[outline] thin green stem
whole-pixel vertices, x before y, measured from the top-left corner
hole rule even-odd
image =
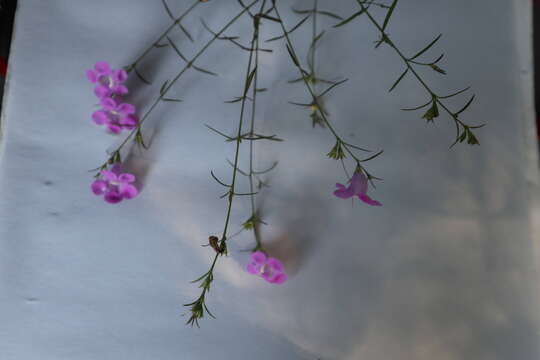
[[[226,253],[227,232],[230,223],[233,201],[235,194],[237,176],[239,171],[238,167],[240,151],[240,146],[242,139],[242,133],[247,96],[250,86],[256,86],[253,81],[257,75],[257,69],[254,63],[254,51],[249,51],[249,56],[246,71],[242,97],[240,113],[238,123],[237,135],[235,139],[235,153],[233,167],[232,179],[229,187],[228,196],[228,203],[224,227],[220,241],[220,247],[223,251],[216,251],[211,265],[209,269],[201,279],[204,279],[201,294],[196,301],[188,305],[192,306],[192,317],[187,322],[192,324],[194,323],[198,324],[198,319],[202,318],[203,314],[198,311],[203,305],[206,311],[209,312],[204,302],[206,294],[209,290],[210,284],[213,280],[213,274],[219,256]],[[253,30],[253,34],[250,45],[250,49],[253,49],[259,38],[260,17],[256,16],[253,22],[254,26]],[[263,11],[266,0],[263,1],[259,14]],[[247,11],[249,6],[244,9]],[[200,307],[193,307],[198,305]]]
[[[456,114],[449,109],[439,98],[439,97],[422,78],[414,68],[411,64],[412,61],[403,54],[403,53],[397,46],[390,38],[379,23],[376,21],[362,1],[356,0],[370,21],[377,29],[379,31],[384,42],[388,44],[398,55],[403,61],[409,70],[424,88],[428,92],[432,98],[436,99],[437,104],[441,106],[453,119],[456,123],[464,127],[468,127],[456,116]]]
[[[114,156],[117,154],[133,135],[139,131],[151,112],[154,110],[159,103],[165,96],[170,89],[176,82],[187,70],[191,68],[193,64],[215,41],[234,23],[256,3],[260,0],[255,0],[244,8],[212,37],[196,54],[172,80],[167,85],[153,103],[140,120],[136,128],[132,130],[128,136],[124,140],[116,149],[109,160],[105,165],[110,161],[112,161]]]
[[[129,72],[134,69],[141,60],[168,35],[169,32],[178,24],[202,2],[200,0],[196,0],[184,13],[174,20],[170,26],[140,55],[128,68],[127,71]]]
[[[249,181],[250,193],[251,215],[252,227],[256,244],[255,250],[262,250],[262,244],[259,231],[258,214],[255,201],[254,176],[253,160],[254,158],[254,140],[250,140],[249,147]],[[251,138],[253,139],[255,131],[255,122],[258,87],[258,70],[257,70],[254,75],[252,93],[252,103],[250,125],[250,129],[249,133]],[[259,63],[259,33],[258,35],[259,27],[256,28],[257,34],[255,44],[255,67],[258,69]],[[261,11],[264,9],[264,2]]]
[[[237,133],[235,140],[236,146],[233,169],[233,173],[230,188],[227,213],[221,241],[225,242],[228,228],[230,221],[233,200],[235,193],[235,188],[238,171],[238,165],[240,150],[240,146],[242,138],[242,132],[245,109],[250,76],[252,69],[253,55],[254,51],[250,51],[249,54],[248,67],[247,65],[243,97],[242,97],[239,123]],[[257,28],[256,26],[251,44],[251,48],[253,48],[258,34]],[[257,72],[255,68],[255,76]]]
[[[313,14],[312,25],[312,45],[313,47],[311,53],[312,74],[315,79],[316,66],[315,62],[316,58],[316,46],[315,42],[317,34],[317,16],[318,4],[318,0],[314,0]]]
[[[362,160],[354,154],[355,153],[351,150],[351,146],[339,135],[330,122],[328,118],[322,109],[323,109],[314,90],[309,83],[306,77],[306,73],[299,64],[294,65],[298,68],[301,77],[308,91],[312,98],[313,103],[319,110],[319,112],[327,127],[335,138],[336,142],[340,143],[349,155],[356,161],[357,167],[361,169],[369,175],[365,168],[361,164]],[[279,19],[283,34],[285,39],[287,43],[292,56],[298,60],[298,57],[289,35],[287,32],[277,6],[274,1],[274,11],[276,15],[277,19]]]

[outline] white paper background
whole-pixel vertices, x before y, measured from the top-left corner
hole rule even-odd
[[[427,126],[418,113],[402,113],[399,109],[426,101],[424,91],[408,78],[391,95],[386,92],[403,67],[389,48],[372,49],[377,35],[365,17],[325,36],[318,57],[319,71],[326,77],[351,79],[328,97],[327,106],[337,130],[357,145],[385,151],[384,155],[368,164],[370,171],[384,179],[371,194],[385,206],[374,208],[333,198],[334,183],[345,181],[339,164],[324,157],[334,143],[327,131],[312,128],[307,113],[286,101],[309,101],[302,84],[286,84],[296,74],[282,43],[274,43],[274,54],[261,57],[261,85],[272,89],[260,96],[258,120],[262,133],[283,136],[284,143],[259,143],[256,162],[261,169],[279,159],[279,166],[269,179],[271,186],[261,197],[265,218],[264,237],[273,253],[285,260],[291,281],[275,288],[242,271],[249,255],[239,251],[253,245],[248,232],[230,241],[231,256],[220,260],[208,304],[219,319],[204,319],[200,330],[185,327],[182,304],[198,296],[198,289],[188,282],[207,270],[212,254],[200,245],[222,229],[226,203],[217,199],[222,190],[208,175],[211,168],[227,180],[234,148],[204,127],[205,122],[226,132],[235,130],[239,107],[222,103],[240,94],[247,54],[226,43],[216,43],[197,63],[221,74],[218,79],[189,71],[171,91],[185,102],[161,104],[151,117],[145,132],[152,135],[151,150],[127,162],[145,183],[139,198],[112,207],[90,193],[91,169],[106,160],[105,151],[119,141],[92,124],[90,117],[95,99],[83,72],[99,59],[126,66],[170,23],[159,1],[115,1],[19,0],[7,93],[2,116],[0,198],[0,358],[8,360],[111,359],[435,359],[501,359],[530,360],[538,358],[536,245],[540,233],[533,233],[538,216],[537,161],[533,132],[529,1],[415,0],[401,3],[389,30],[394,41],[412,53],[439,33],[445,33],[436,49],[446,52],[447,77],[426,71],[425,76],[437,91],[450,92],[471,84],[479,99],[466,113],[467,121],[489,125],[478,132],[481,147],[458,146],[448,151],[455,129],[446,115]],[[216,30],[240,9],[235,1],[212,1],[203,5],[184,22],[196,38],[193,45],[177,30],[172,35],[187,56],[195,53],[210,36],[199,24],[200,15]],[[155,82],[151,88],[131,80],[132,101],[142,109],[152,101],[162,83],[182,67],[170,48],[154,50],[140,70]],[[247,197],[234,203],[233,231],[250,215]],[[344,15],[355,9],[354,1],[324,1],[319,6]],[[288,11],[290,3],[309,8],[310,1],[278,2],[290,27],[300,18]],[[227,33],[249,38],[249,19],[244,19]],[[302,54],[310,30],[308,26],[293,37]],[[174,13],[182,13],[189,1],[170,1]],[[267,38],[279,31],[275,25],[262,25]],[[456,109],[466,99],[455,100]]]

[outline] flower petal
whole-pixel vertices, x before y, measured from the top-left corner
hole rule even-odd
[[[281,274],[278,274],[270,280],[267,281],[274,284],[282,284],[287,281],[288,277],[287,274],[283,273],[279,273]]]
[[[266,262],[268,266],[272,269],[272,272],[276,272],[280,273],[284,272],[284,267],[281,261],[275,258],[268,258],[267,262]]]
[[[261,265],[253,262],[251,262],[247,264],[246,269],[247,272],[253,274],[258,274],[260,273]]]
[[[135,175],[128,173],[123,173],[118,176],[118,180],[121,182],[126,183],[131,183],[135,181],[136,179]]]
[[[270,268],[266,267],[264,267],[264,271],[259,275],[268,282],[272,282],[275,276],[275,274],[273,274]]]
[[[108,126],[107,126],[110,132],[114,134],[118,134],[121,133],[122,129],[120,126],[112,124],[108,124]]]
[[[103,107],[108,110],[115,110],[117,107],[118,106],[115,100],[109,97],[103,97],[100,102]]]
[[[338,187],[338,190],[335,190],[333,193],[335,196],[343,199],[347,199],[353,196],[354,196],[354,191],[353,186],[350,185],[349,187],[345,188],[346,187],[342,184],[336,184],[336,187]]]
[[[102,195],[106,191],[108,186],[107,182],[106,182],[102,180],[95,180],[91,185],[92,192],[96,195]]]
[[[120,118],[119,123],[124,127],[127,129],[133,129],[138,123],[138,117],[132,114],[127,115],[127,116]]]
[[[128,184],[123,184],[119,186],[120,193],[123,198],[130,199],[134,198],[135,197],[139,194],[138,190],[134,185]]]
[[[135,113],[136,110],[134,105],[127,103],[121,103],[123,104],[119,104],[117,108],[118,112],[119,112],[126,115]]]
[[[101,99],[110,95],[110,90],[106,87],[102,85],[99,85],[95,87],[94,92],[97,97]]]
[[[128,73],[124,70],[122,69],[118,69],[113,71],[112,76],[115,81],[119,83],[122,83],[126,81],[128,77]]]
[[[87,79],[93,83],[96,83],[98,78],[98,76],[94,70],[88,70],[87,69],[86,74]]]
[[[93,113],[92,116],[93,121],[97,124],[100,125],[107,123],[109,119],[106,112],[102,110],[98,110]]]
[[[111,69],[109,64],[108,63],[103,61],[99,61],[98,63],[97,61],[94,67],[97,73],[102,75],[106,75],[111,73]]]
[[[360,194],[362,195],[358,195],[358,196],[363,202],[372,206],[381,206],[383,205],[379,202],[370,198],[367,194]]]
[[[104,197],[105,201],[109,203],[114,204],[121,202],[123,198],[120,193],[119,193],[116,191],[111,191],[107,193],[106,193]]]
[[[115,94],[120,95],[124,95],[128,94],[128,89],[126,86],[122,85],[117,85],[113,86],[112,90]]]
[[[121,174],[122,170],[122,164],[118,162],[117,162],[113,164],[113,166],[109,170],[115,174],[117,174],[116,175],[118,179],[118,175]]]
[[[108,170],[102,170],[100,173],[100,174],[103,178],[104,179],[110,182],[113,181],[117,181],[118,179],[118,177],[116,173],[112,171]]]
[[[354,194],[366,194],[367,192],[368,184],[368,180],[367,178],[363,173],[359,172],[355,172],[351,180],[351,186],[353,189]]]
[[[251,254],[251,261],[257,264],[258,264],[262,265],[266,263],[267,257],[265,253],[261,251],[257,251]]]

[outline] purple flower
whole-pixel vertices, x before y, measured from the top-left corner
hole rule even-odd
[[[359,199],[368,204],[374,206],[383,206],[380,202],[372,199],[367,195],[368,181],[367,177],[363,173],[359,172],[355,172],[350,182],[350,186],[346,187],[342,184],[338,183],[336,184],[337,190],[334,191],[334,195],[338,197],[343,199],[347,199],[352,197],[356,195]]]
[[[134,175],[129,173],[121,173],[119,164],[115,164],[110,170],[103,170],[99,173],[101,178],[92,183],[91,188],[94,194],[99,196],[103,195],[106,202],[113,204],[119,203],[124,199],[132,199],[138,195],[138,189],[131,183],[134,183],[136,179]]]
[[[128,93],[127,87],[123,84],[127,79],[128,75],[126,71],[122,69],[112,69],[108,63],[103,61],[100,61],[95,64],[94,69],[87,70],[86,75],[91,82],[96,84],[94,91],[97,97],[100,98],[109,97],[115,95],[124,95]]]
[[[103,109],[96,111],[91,115],[96,124],[101,125],[105,124],[110,131],[115,134],[120,133],[123,129],[132,130],[138,125],[138,117],[134,114],[136,110],[133,105],[126,103],[121,103],[111,98],[101,98],[101,104]]]
[[[251,256],[251,261],[246,267],[247,272],[260,276],[268,282],[275,284],[281,284],[285,282],[288,277],[285,273],[283,264],[277,259],[271,257],[267,257],[265,253],[261,251],[255,251]]]

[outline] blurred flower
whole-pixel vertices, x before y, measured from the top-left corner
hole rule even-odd
[[[374,206],[383,206],[380,202],[372,199],[367,195],[368,181],[367,177],[363,173],[359,172],[355,172],[351,178],[349,186],[345,187],[343,184],[337,183],[336,186],[338,189],[333,192],[335,196],[343,199],[347,199],[352,197],[356,195],[359,199],[368,204]]]
[[[122,69],[112,69],[108,63],[103,61],[100,61],[95,64],[94,69],[87,70],[86,75],[89,80],[96,85],[94,92],[98,98],[110,97],[114,95],[124,95],[128,93],[127,87],[123,84],[127,79],[128,75],[126,71]]]
[[[115,164],[110,170],[102,170],[100,173],[100,178],[92,183],[91,188],[94,194],[99,196],[103,195],[106,202],[113,204],[121,202],[124,199],[132,199],[138,195],[138,190],[133,184],[137,178],[132,174],[128,173],[121,173],[119,164]]]
[[[99,125],[106,125],[111,132],[115,134],[120,133],[123,129],[132,130],[138,125],[138,117],[134,114],[136,110],[133,105],[126,103],[121,103],[111,98],[101,98],[101,104],[104,108],[97,111],[92,114],[92,117],[95,123]]]
[[[268,282],[275,284],[281,284],[285,282],[288,278],[285,272],[283,264],[277,259],[271,257],[267,257],[265,253],[261,251],[257,251],[251,254],[251,261],[246,267],[247,272],[260,276]]]

